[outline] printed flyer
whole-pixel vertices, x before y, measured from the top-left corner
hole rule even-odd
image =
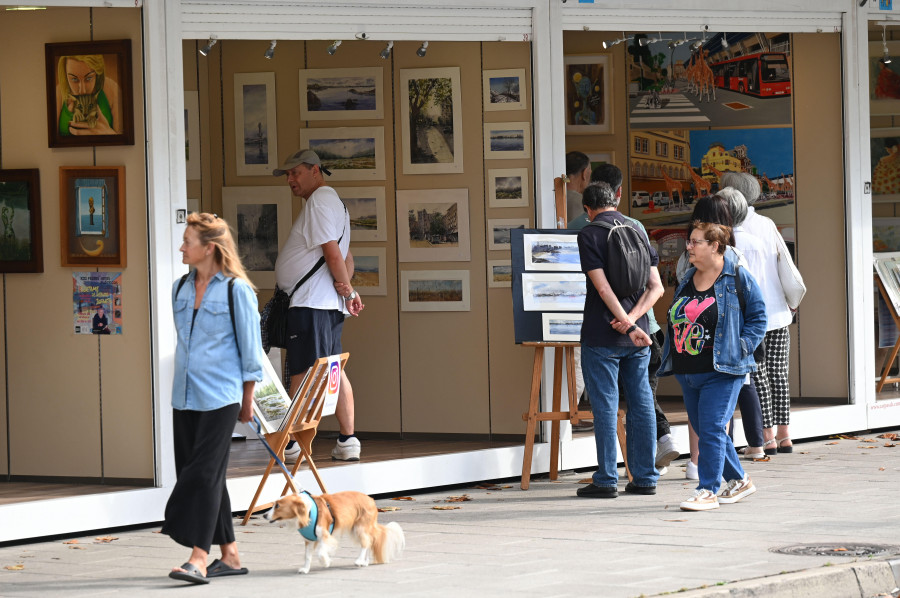
[[[121,272],[73,272],[73,317],[75,334],[120,335],[123,329],[123,316]]]

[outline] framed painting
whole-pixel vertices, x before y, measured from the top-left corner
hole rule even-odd
[[[488,260],[487,263],[488,268],[487,273],[488,288],[507,288],[511,287],[512,277],[512,268],[510,260]]]
[[[278,167],[277,154],[277,133],[275,87],[275,72],[262,72],[258,73],[235,73],[234,78],[234,121],[236,161],[236,176],[253,176],[270,175],[274,169]]]
[[[487,224],[488,246],[488,250],[510,250],[510,230],[529,228],[529,218],[518,218],[516,219],[488,219]]]
[[[201,176],[200,153],[199,98],[197,91],[184,91],[185,148],[186,172],[186,180],[199,180]]]
[[[590,163],[590,167],[592,171],[599,166],[603,164],[611,164],[615,165],[615,151],[606,151],[602,152],[587,153]]]
[[[531,131],[529,122],[507,122],[503,123],[484,123],[484,159],[526,159],[531,157]]]
[[[385,200],[385,187],[341,187],[336,189],[349,213],[351,226],[351,242],[366,241],[387,241],[387,232]]]
[[[576,236],[571,234],[523,234],[523,245],[524,269],[528,270],[569,272],[581,270],[580,257]]]
[[[529,173],[528,168],[519,168],[515,169],[491,169],[487,170],[488,178],[488,189],[489,207],[494,208],[519,207],[527,207],[529,203]]]
[[[386,249],[382,247],[353,247],[351,251],[353,256],[355,269],[350,284],[363,295],[386,296],[387,292],[385,264],[386,264]]]
[[[870,143],[871,147],[870,156],[871,164],[872,202],[900,202],[900,126],[891,128],[876,128],[870,130]]]
[[[300,146],[314,150],[320,158],[324,167],[332,172],[327,181],[385,180],[384,133],[384,127],[370,127],[310,128],[300,129]]]
[[[262,433],[272,433],[280,430],[291,406],[291,400],[272,364],[264,354],[261,360],[263,364],[263,372],[262,381],[257,383],[254,388],[253,413],[259,419]]]
[[[562,342],[579,342],[581,339],[581,331],[583,319],[583,313],[542,313],[542,329],[543,341],[549,342],[553,341]]]
[[[289,235],[292,224],[291,193],[287,187],[279,186],[260,186],[256,187],[222,187],[223,214],[226,221],[233,231],[241,260],[252,282],[259,288],[275,289],[275,263],[280,248]]]
[[[884,62],[884,45],[880,42],[869,42],[869,80],[870,114],[900,114],[900,42],[887,42],[888,53],[892,60],[889,64]]]
[[[884,286],[893,305],[894,309],[900,311],[900,253],[896,252],[887,252],[883,253],[874,253],[874,262],[875,270]]]
[[[379,120],[384,118],[383,95],[383,67],[365,67],[363,68],[303,69],[299,70],[300,100],[300,120]]]
[[[546,272],[538,273],[525,273],[522,274],[523,311],[583,311],[587,291],[586,278],[583,273]]]
[[[0,222],[3,226],[3,234],[0,238],[0,272],[7,273],[19,272],[36,273],[43,272],[42,234],[41,217],[40,182],[38,169],[12,169],[0,171]]]
[[[438,271],[401,271],[401,311],[470,311],[470,274],[468,270],[442,270]]]
[[[526,98],[527,85],[525,69],[504,69],[502,70],[489,70],[483,71],[483,101],[484,111],[519,110],[525,110],[527,105]]]
[[[612,119],[611,66],[609,54],[599,55],[576,55],[564,56],[565,94],[565,132],[572,134],[613,134]]]
[[[60,225],[61,265],[65,267],[72,266],[93,266],[126,267],[125,172],[125,166],[83,166],[79,167],[60,167]]]
[[[400,77],[402,170],[403,174],[463,173],[462,112],[459,66],[446,68],[400,69]]]
[[[55,43],[45,44],[48,129],[48,147],[78,147],[134,144],[134,127],[131,40],[114,40]]]
[[[470,261],[468,189],[458,189],[406,190],[397,190],[397,214],[398,256],[400,262]]]

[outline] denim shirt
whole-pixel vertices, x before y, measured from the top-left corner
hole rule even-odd
[[[228,299],[228,278],[220,272],[216,273],[209,282],[194,321],[195,281],[196,272],[192,270],[176,296],[179,280],[173,284],[172,297],[177,340],[172,398],[172,408],[179,410],[209,411],[242,402],[244,381],[262,381],[263,367],[257,299],[251,287],[241,279],[236,278],[233,287],[235,324],[232,328]]]
[[[757,366],[752,354],[762,340],[766,331],[766,309],[760,288],[751,274],[743,267],[738,270],[742,281],[745,306],[742,314],[735,284],[735,276],[737,265],[736,253],[726,251],[724,257],[724,266],[721,274],[714,284],[718,317],[713,350],[713,366],[716,371],[734,375],[743,375],[756,370]],[[658,376],[672,375],[672,328],[670,324],[663,348],[662,362],[658,372]],[[675,291],[675,297],[679,296],[683,288],[693,276],[696,270],[693,266],[685,274]]]

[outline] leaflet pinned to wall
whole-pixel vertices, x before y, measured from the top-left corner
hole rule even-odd
[[[122,272],[73,272],[73,318],[75,334],[119,335],[123,333]]]

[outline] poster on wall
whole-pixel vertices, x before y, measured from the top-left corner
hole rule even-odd
[[[0,222],[4,228],[0,239],[0,272],[43,272],[42,234],[40,202],[40,178],[38,169],[0,170]]]
[[[123,329],[122,272],[73,272],[73,321],[75,334],[122,335]]]

